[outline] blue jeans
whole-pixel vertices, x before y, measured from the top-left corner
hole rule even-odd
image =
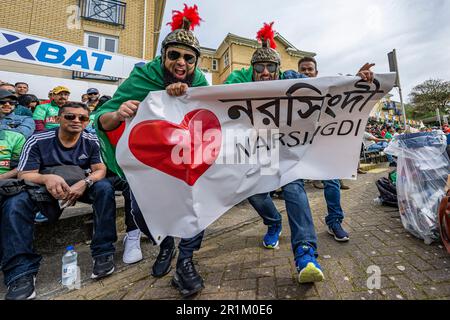
[[[285,200],[287,213],[291,232],[291,245],[296,259],[296,249],[300,246],[307,245],[313,248],[316,256],[317,256],[317,238],[308,199],[304,187],[304,183],[301,178],[282,187],[283,195]],[[268,192],[265,197],[264,194],[259,194],[249,198],[250,202],[258,213],[263,219],[265,224],[271,224],[265,222],[281,222],[281,216],[275,207]]]
[[[384,150],[387,146],[388,144],[385,142],[380,142],[373,144],[368,147],[367,146],[367,151],[380,151]],[[387,159],[389,163],[391,163],[395,162],[395,161],[392,155],[388,154],[386,154]]]
[[[333,180],[323,180],[324,188],[324,195],[327,205],[327,216],[325,217],[325,221],[328,226],[331,226],[335,222],[343,223],[342,222],[344,218],[344,213],[341,206],[340,195],[341,197],[340,188],[340,183],[338,179]]]
[[[280,214],[276,208],[269,193],[264,193],[260,194],[255,194],[247,199],[261,217],[263,219],[263,223],[268,226],[282,224],[282,218]]]
[[[186,258],[193,258],[193,252],[199,250],[201,246],[202,240],[204,235],[204,231],[201,231],[200,233],[191,238],[182,238],[179,243],[178,247],[179,249],[178,258],[178,262]],[[146,222],[140,209],[134,196],[132,191],[130,189],[131,205],[131,214],[135,223],[140,230],[142,232],[154,243],[155,243],[153,238],[147,226]],[[174,238],[171,236],[167,236],[160,244],[160,248],[162,249],[174,246]]]
[[[8,198],[4,200],[2,208],[1,233],[3,250],[2,269],[4,276],[4,281],[7,286],[13,281],[27,274],[37,274],[42,257],[34,251],[33,244],[34,222],[35,213],[39,210],[38,209],[26,190],[16,195]],[[79,201],[93,204],[94,212],[94,232],[91,244],[91,253],[94,258],[100,256],[112,254],[115,252],[114,242],[117,240],[116,229],[116,206],[114,193],[114,189],[110,181],[104,179],[97,182],[83,194]]]

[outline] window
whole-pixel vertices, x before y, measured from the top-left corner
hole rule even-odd
[[[227,50],[224,55],[224,67],[225,69],[228,65],[229,67],[229,54],[228,50]]]
[[[217,71],[218,69],[218,60],[216,59],[212,59],[212,69],[213,71]]]
[[[125,23],[126,3],[121,1],[113,0],[80,0],[81,16],[86,19],[104,22],[107,23],[124,27]]]
[[[92,33],[85,33],[85,45],[90,48],[114,53],[118,51],[118,38],[112,36]]]

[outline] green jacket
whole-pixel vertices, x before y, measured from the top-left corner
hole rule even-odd
[[[13,131],[5,130],[0,130],[0,174],[2,174],[12,170],[11,164],[14,163],[14,168],[17,164],[24,144],[26,140],[22,134]]]
[[[108,101],[97,110],[94,121],[95,126],[101,147],[102,158],[108,168],[119,176],[124,177],[123,172],[117,163],[115,155],[115,147],[110,142],[105,132],[99,129],[99,118],[104,114],[108,112],[113,112],[118,110],[121,104],[129,100],[143,101],[150,91],[159,91],[165,89],[162,64],[160,55],[153,60],[141,67],[136,66],[131,73],[127,80],[122,83],[114,94],[112,99]],[[196,67],[194,79],[192,86],[196,87],[209,85],[201,70]]]

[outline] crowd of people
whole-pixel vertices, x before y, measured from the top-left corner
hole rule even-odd
[[[119,86],[113,97],[100,95],[99,90],[90,87],[78,102],[71,98],[70,88],[58,85],[49,92],[48,100],[42,101],[29,92],[29,85],[21,81],[13,85],[5,82],[0,84],[0,180],[19,187],[1,199],[0,256],[5,285],[8,289],[5,299],[31,299],[35,297],[35,279],[39,269],[41,257],[33,249],[33,225],[35,221],[57,221],[65,207],[73,205],[78,201],[92,204],[94,211],[94,231],[91,246],[93,261],[92,279],[98,279],[110,275],[115,271],[114,256],[117,237],[115,191],[122,191],[125,201],[125,219],[126,229],[123,258],[124,263],[135,263],[143,259],[140,241],[142,233],[155,243],[142,214],[115,156],[115,147],[124,129],[124,121],[136,114],[139,104],[151,91],[164,90],[171,96],[182,96],[188,88],[209,85],[199,67],[200,45],[192,30],[196,25],[184,17],[172,21],[172,31],[162,42],[161,55],[143,66],[135,67],[128,79]],[[324,280],[322,269],[317,260],[318,254],[317,237],[303,180],[299,179],[283,186],[281,191],[286,204],[291,236],[292,250],[300,284]],[[233,71],[224,84],[310,77],[318,77],[317,61],[313,58],[304,58],[299,61],[298,70],[280,71],[281,57],[271,42],[272,24],[263,26],[268,33],[260,33],[261,47],[254,51],[249,68]],[[172,283],[184,297],[197,293],[204,287],[203,279],[196,269],[193,260],[193,253],[200,249],[204,232],[193,237],[179,240],[176,267]],[[269,193],[253,195],[248,199],[267,227],[267,233],[261,237],[264,247],[271,249],[278,247],[282,217],[274,205]],[[340,180],[328,180],[323,183],[328,212],[325,218],[329,232],[337,241],[346,242],[351,237],[342,225],[344,215],[340,199]],[[171,262],[177,255],[174,237],[167,236],[160,245],[160,250],[151,270],[152,277],[161,277],[171,272]],[[366,150],[382,150],[399,130],[392,127],[369,126],[363,140]],[[365,64],[356,74],[369,83],[373,80],[372,64]],[[26,187],[18,184],[16,178],[26,182]],[[395,159],[390,159],[390,164],[395,165]]]

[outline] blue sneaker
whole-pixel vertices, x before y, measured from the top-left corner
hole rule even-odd
[[[343,229],[340,222],[335,222],[335,223],[328,227],[328,232],[329,234],[334,236],[334,239],[339,242],[344,242],[349,241],[349,236],[347,232]]]
[[[313,248],[306,245],[304,245],[297,248],[297,253],[298,255],[295,261],[296,266],[298,273],[299,271],[298,278],[299,283],[306,283],[319,282],[324,280],[324,276],[320,266],[315,257]]]
[[[268,230],[263,240],[263,244],[265,248],[273,249],[277,247],[279,243],[279,237],[281,233],[282,227],[281,223],[276,225],[272,225],[268,226]]]
[[[37,223],[43,223],[48,221],[48,218],[45,216],[40,212],[37,212],[34,221]]]

